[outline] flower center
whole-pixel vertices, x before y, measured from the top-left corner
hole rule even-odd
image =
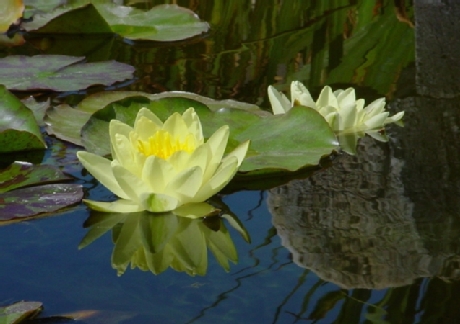
[[[139,151],[146,156],[154,155],[163,159],[167,159],[177,151],[185,151],[189,153],[193,152],[196,148],[196,143],[195,138],[192,134],[188,134],[182,141],[180,138],[176,138],[172,137],[170,133],[164,130],[158,130],[154,135],[149,137],[146,141],[138,140],[137,147]]]

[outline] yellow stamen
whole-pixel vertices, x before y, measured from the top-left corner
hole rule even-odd
[[[177,151],[185,151],[191,153],[196,149],[196,144],[195,137],[191,134],[189,134],[182,140],[176,137],[177,138],[172,137],[170,133],[164,130],[158,130],[153,136],[149,137],[147,141],[138,140],[137,147],[139,151],[146,156],[154,155],[163,159],[167,159]]]

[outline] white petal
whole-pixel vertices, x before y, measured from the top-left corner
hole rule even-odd
[[[291,104],[292,106],[301,105],[312,108],[316,107],[315,103],[312,98],[310,93],[308,90],[301,82],[297,81],[293,81],[291,84],[291,89],[290,87],[291,95]]]
[[[113,173],[119,185],[132,201],[140,203],[139,197],[146,192],[150,193],[152,190],[148,184],[144,182],[136,176],[123,167],[119,166],[113,166]]]
[[[357,114],[356,113],[356,109],[355,105],[350,105],[352,106],[347,106],[340,110],[339,113],[339,130],[345,130],[353,127],[356,123]]]
[[[233,156],[237,158],[237,166],[239,167],[244,159],[247,153],[248,148],[250,143],[250,141],[249,140],[242,143],[226,156],[222,161],[223,164],[225,160],[230,158]]]
[[[379,128],[383,128],[385,120],[386,120],[389,114],[388,112],[383,112],[368,119],[364,121],[364,125],[366,126],[366,129],[372,129]]]
[[[272,86],[269,86],[267,92],[268,90],[268,95],[270,103],[272,107],[272,110],[274,115],[287,113],[286,112],[291,109],[291,104],[286,96],[282,93],[277,90]]]
[[[162,194],[152,194],[154,193],[148,194],[146,193],[140,197],[141,202],[144,209],[153,212],[165,212],[170,211],[176,209],[179,205],[179,200],[174,197]]]
[[[118,134],[127,138],[129,138],[129,134],[133,129],[132,127],[120,121],[116,120],[111,120],[109,126],[109,134],[112,145],[112,156],[113,160],[118,158],[116,150],[114,150],[113,146],[116,141],[116,137],[114,137]]]
[[[337,95],[337,99],[339,107],[349,106],[350,105],[354,105],[356,100],[355,97],[355,91],[353,88],[349,88],[341,92]]]
[[[226,124],[217,130],[208,140],[205,144],[208,144],[210,149],[210,161],[206,169],[204,169],[203,182],[206,182],[214,173],[221,161],[227,145],[229,134],[229,128]]]
[[[385,121],[385,124],[392,123],[394,122],[398,124],[398,122],[400,122],[404,115],[404,111],[398,113],[397,114],[390,117],[387,117]]]
[[[185,169],[186,166],[191,154],[185,151],[177,151],[171,155],[167,160],[175,169],[177,173]]]
[[[121,134],[115,134],[114,139],[112,143],[112,149],[114,153],[114,161],[117,161],[117,164],[125,167],[135,174],[140,176],[140,170],[138,166],[133,157],[134,157],[133,147],[130,140],[125,136]]]
[[[205,183],[191,200],[191,202],[202,202],[206,200],[218,192],[229,183],[237,171],[238,167],[238,159],[234,156],[230,157],[225,159],[211,179]]]
[[[318,99],[316,103],[316,109],[320,109],[322,107],[331,106],[337,109],[338,107],[339,109],[337,99],[333,93],[331,88],[329,86],[325,86],[321,92]]]
[[[150,110],[147,108],[144,107],[140,109],[136,117],[135,124],[135,126],[140,118],[145,117],[154,123],[155,123],[158,128],[160,128],[163,126],[163,122]]]
[[[184,139],[189,133],[189,131],[187,125],[184,120],[180,114],[176,112],[167,119],[164,124],[164,130],[170,133],[173,137],[178,138]]]
[[[142,172],[142,180],[148,184],[152,190],[152,192],[159,193],[163,193],[167,183],[177,172],[171,164],[167,161],[161,158],[152,155],[146,159]]]
[[[385,102],[385,98],[379,98],[371,103],[363,110],[364,118],[366,119],[384,112]]]
[[[157,123],[151,120],[144,116],[142,117],[137,119],[134,128],[134,134],[129,136],[131,140],[139,140],[146,141],[152,136],[159,130],[163,127],[157,125]],[[137,145],[137,143],[133,143],[133,145]],[[138,135],[133,135],[136,134]]]
[[[106,212],[137,212],[145,209],[137,203],[130,200],[121,199],[111,202],[101,202],[90,200],[85,199],[82,201],[92,209],[97,211]]]
[[[80,161],[87,170],[99,181],[112,192],[116,195],[121,198],[128,199],[128,195],[122,190],[115,178],[112,171],[111,161],[107,159],[89,152],[83,151],[77,152],[77,156]]]
[[[166,186],[165,190],[165,194],[176,197],[183,203],[191,198],[195,196],[202,184],[202,180],[203,172],[201,168],[197,167],[193,167],[193,168],[185,170],[177,174],[174,178],[170,180]]]
[[[195,111],[194,108],[189,108],[183,113],[182,117],[186,124],[190,133],[194,134],[195,137],[199,143],[199,144],[203,143],[204,139],[203,137],[202,126],[199,117]]]

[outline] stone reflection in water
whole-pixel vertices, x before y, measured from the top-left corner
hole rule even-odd
[[[400,286],[411,283],[415,278],[430,276],[430,258],[417,231],[415,223],[412,217],[413,205],[404,195],[404,190],[400,176],[403,164],[400,160],[390,157],[387,145],[368,137],[361,139],[356,156],[341,155],[332,167],[304,180],[296,180],[284,186],[273,189],[269,192],[268,202],[275,226],[284,246],[292,252],[294,261],[300,266],[311,269],[322,279],[333,282],[344,288],[380,288]]]

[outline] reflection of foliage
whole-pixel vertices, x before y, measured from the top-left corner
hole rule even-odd
[[[229,270],[229,261],[237,263],[237,253],[229,233],[221,217],[213,216],[202,219],[192,219],[185,217],[180,217],[170,213],[159,215],[143,212],[137,213],[94,213],[87,220],[85,224],[90,227],[88,232],[80,244],[80,248],[83,248],[112,228],[112,236],[115,246],[112,255],[112,265],[119,275],[123,274],[130,263],[132,269],[136,268],[158,274],[164,271],[169,267],[177,271],[185,272],[190,275],[204,275],[207,270],[207,248],[211,251],[220,265],[227,271]],[[223,217],[232,219],[229,223],[233,226],[246,238],[247,234],[241,223],[228,214]]]

